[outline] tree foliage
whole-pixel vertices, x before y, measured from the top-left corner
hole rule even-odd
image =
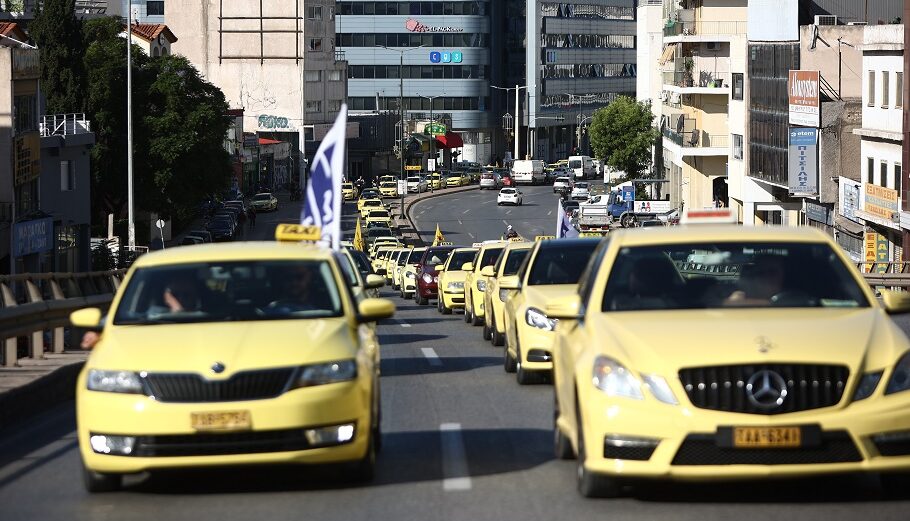
[[[85,71],[82,61],[84,52],[81,21],[75,17],[75,0],[44,0],[35,18],[29,25],[29,33],[40,49],[41,88],[46,97],[47,113],[52,114],[80,112],[85,111],[84,98]]]
[[[657,138],[657,131],[653,126],[654,117],[649,103],[637,101],[628,96],[619,96],[606,107],[599,109],[595,112],[590,128],[591,143],[596,156],[604,160],[606,165],[616,170],[624,171],[631,178],[641,177],[651,167],[651,148]]]

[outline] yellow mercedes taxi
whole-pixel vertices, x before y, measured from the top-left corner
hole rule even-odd
[[[910,457],[910,342],[888,314],[910,312],[910,294],[883,291],[881,304],[842,249],[821,231],[806,227],[684,226],[612,231],[609,240],[602,241],[576,293],[549,301],[545,311],[550,320],[558,320],[554,345],[554,375],[557,404],[555,447],[560,457],[577,457],[578,489],[583,496],[616,496],[627,478],[718,480],[820,476],[851,472],[882,473],[883,483],[907,483]]]
[[[358,203],[360,212],[360,216],[362,219],[366,219],[370,212],[374,211],[387,210],[387,209],[380,199],[369,199],[365,200],[360,200]]]
[[[399,196],[398,189],[398,183],[395,181],[385,181],[387,182],[382,182],[379,186],[380,195],[384,198],[393,198]]]
[[[483,329],[483,338],[490,341],[495,346],[503,346],[505,337],[504,320],[504,304],[515,290],[501,288],[499,282],[502,278],[516,276],[524,261],[533,247],[533,243],[527,242],[510,242],[506,247],[493,267],[484,268],[489,275],[484,294],[484,303],[485,317]]]
[[[482,273],[483,268],[491,267],[495,264],[506,245],[505,241],[492,240],[474,245],[479,248],[476,261],[466,273],[465,282],[465,322],[477,326],[484,324],[484,294],[488,277]]]
[[[396,228],[396,225],[393,220],[390,213],[387,209],[384,208],[380,209],[371,209],[365,217],[365,226],[370,227],[371,223],[375,226],[383,226],[392,229]]]
[[[420,260],[427,249],[426,247],[420,247],[412,250],[405,264],[402,268],[400,276],[399,285],[400,294],[398,295],[403,299],[409,299],[413,297],[417,287],[417,270]]]
[[[437,310],[443,314],[451,314],[454,309],[464,309],[465,295],[465,281],[467,270],[464,268],[470,268],[476,257],[479,248],[460,248],[453,250],[442,267],[437,267],[438,275],[438,289]]]
[[[516,373],[517,382],[521,385],[541,382],[548,377],[552,369],[553,354],[551,348],[555,322],[547,317],[544,311],[547,301],[576,291],[578,279],[600,241],[592,239],[560,239],[537,241],[528,255],[527,263],[520,275],[502,277],[498,282],[499,290],[514,291],[503,307],[502,319],[505,337],[503,353],[505,372]]]
[[[107,319],[94,307],[71,314],[72,325],[102,332],[78,379],[76,394],[77,431],[85,486],[89,492],[113,491],[121,487],[123,475],[157,469],[260,464],[351,462],[357,479],[371,478],[379,438],[379,343],[370,323],[393,315],[394,303],[376,298],[357,301],[348,288],[337,254],[320,246],[269,242],[245,242],[170,249],[141,256],[130,269],[114,298]],[[300,237],[293,224],[290,232],[279,227],[278,237]]]
[[[358,194],[356,187],[352,183],[348,182],[344,182],[342,185],[342,192],[343,200],[348,201],[352,201],[356,199]]]

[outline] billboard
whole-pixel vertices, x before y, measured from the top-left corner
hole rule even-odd
[[[862,183],[842,176],[839,179],[839,197],[838,202],[840,215],[856,223],[863,224],[863,220],[855,214],[857,210],[862,210]]]
[[[790,195],[806,196],[815,196],[819,195],[818,186],[818,163],[817,146],[818,130],[814,128],[790,128],[789,135],[788,187]]]
[[[868,183],[864,183],[864,205],[863,210],[867,213],[888,221],[892,221],[899,210],[898,205],[899,195],[897,191],[884,187]]]
[[[48,217],[46,218],[37,219],[16,223],[13,227],[13,257],[20,257],[35,253],[51,251],[53,249],[54,229],[53,218]]]
[[[747,35],[749,41],[756,42],[799,41],[799,0],[749,0],[746,18],[747,22]]]
[[[820,105],[819,88],[820,76],[819,71],[790,70],[788,77],[789,124],[816,128],[820,127]]]

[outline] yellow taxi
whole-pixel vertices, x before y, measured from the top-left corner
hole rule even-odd
[[[483,269],[494,265],[507,243],[503,241],[492,240],[474,245],[479,248],[476,261],[466,273],[465,282],[465,322],[477,326],[484,324],[484,294],[488,277],[482,273]]]
[[[366,200],[360,200],[358,203],[360,212],[360,216],[363,220],[368,216],[370,212],[375,211],[388,210],[380,199],[368,199]]]
[[[85,487],[90,493],[120,489],[123,475],[159,469],[264,464],[353,462],[356,478],[370,479],[380,438],[379,343],[370,323],[392,316],[395,305],[386,300],[366,299],[357,302],[349,290],[337,254],[321,246],[264,242],[244,242],[169,249],[143,255],[131,267],[113,299],[107,319],[98,308],[81,309],[70,316],[73,326],[102,332],[78,378],[76,393],[77,434]]]
[[[524,261],[533,247],[533,243],[527,242],[509,242],[494,266],[485,268],[488,278],[484,295],[484,309],[486,315],[483,328],[483,338],[490,341],[495,346],[503,346],[505,337],[504,320],[504,306],[511,293],[516,290],[501,288],[499,284],[500,279],[517,275]]]
[[[340,262],[341,267],[351,288],[354,295],[358,302],[366,298],[379,297],[379,288],[385,285],[380,276],[372,274],[364,274],[359,268],[357,260],[351,249],[347,247],[342,247],[339,253],[344,262]]]
[[[393,182],[397,182],[398,178],[397,176],[393,175],[384,175],[380,177],[378,181],[381,186],[382,183]]]
[[[398,183],[395,181],[388,181],[380,183],[379,188],[380,193],[383,198],[393,198],[399,196],[398,189]]]
[[[883,291],[881,303],[837,243],[815,228],[713,226],[611,231],[611,238],[601,243],[576,293],[549,301],[544,312],[558,322],[554,344],[554,375],[557,404],[555,447],[560,457],[577,457],[578,491],[585,496],[616,496],[627,479],[718,480],[824,476],[839,473],[880,473],[883,484],[905,484],[910,462],[910,342],[888,315],[910,311],[910,294]]]
[[[372,261],[375,260],[379,252],[383,249],[390,249],[402,247],[403,245],[396,237],[377,237],[371,245],[368,251],[368,255]]]
[[[352,201],[356,200],[358,195],[357,190],[353,183],[347,182],[342,182],[342,192],[343,200],[348,201]]]
[[[444,187],[444,180],[441,174],[437,173],[433,173],[428,175],[427,180],[429,185],[431,189],[435,190],[440,189]]]
[[[457,172],[453,172],[447,177],[445,181],[446,187],[457,187],[469,184],[469,180],[461,173]]]
[[[395,247],[386,258],[383,264],[383,268],[385,271],[385,279],[387,284],[391,284],[394,279],[394,269],[397,265],[397,259],[406,248],[401,247]]]
[[[369,200],[381,200],[381,195],[378,189],[372,188],[366,188],[358,194],[357,204],[357,208],[358,212],[362,209],[364,203]]]
[[[390,263],[391,283],[391,288],[398,291],[398,282],[400,279],[400,271],[414,246],[409,247],[403,247],[397,250],[397,254],[393,256],[393,262]]]
[[[380,225],[391,229],[396,227],[389,211],[383,208],[384,209],[371,209],[365,217],[365,224],[368,228],[372,222],[375,227]]]
[[[459,309],[464,308],[465,300],[465,281],[467,270],[464,268],[470,268],[476,257],[479,248],[459,248],[453,250],[442,267],[438,268],[438,287],[439,297],[437,301],[437,310],[443,314],[451,314],[453,309]]]
[[[421,258],[426,251],[427,247],[421,247],[413,249],[401,269],[398,282],[399,286],[399,296],[403,299],[409,299],[413,297],[417,287],[417,269]]]
[[[394,249],[398,248],[397,244],[378,245],[373,253],[371,262],[374,272],[384,277],[385,277],[385,261]]]
[[[500,291],[514,291],[502,309],[501,320],[505,336],[505,346],[503,352],[505,372],[515,372],[519,384],[523,385],[543,380],[552,370],[553,321],[546,316],[544,311],[547,301],[575,292],[578,280],[600,241],[591,239],[538,240],[528,254],[527,264],[521,275],[504,276],[497,281]]]

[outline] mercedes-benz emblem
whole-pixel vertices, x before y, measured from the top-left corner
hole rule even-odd
[[[782,376],[776,372],[769,370],[760,370],[751,376],[747,382],[746,389],[746,394],[750,402],[757,407],[763,409],[772,409],[781,406],[788,394],[786,382]]]
[[[219,362],[215,362],[211,367],[211,369],[214,373],[218,374],[222,373],[225,369],[225,365],[223,363]]]

